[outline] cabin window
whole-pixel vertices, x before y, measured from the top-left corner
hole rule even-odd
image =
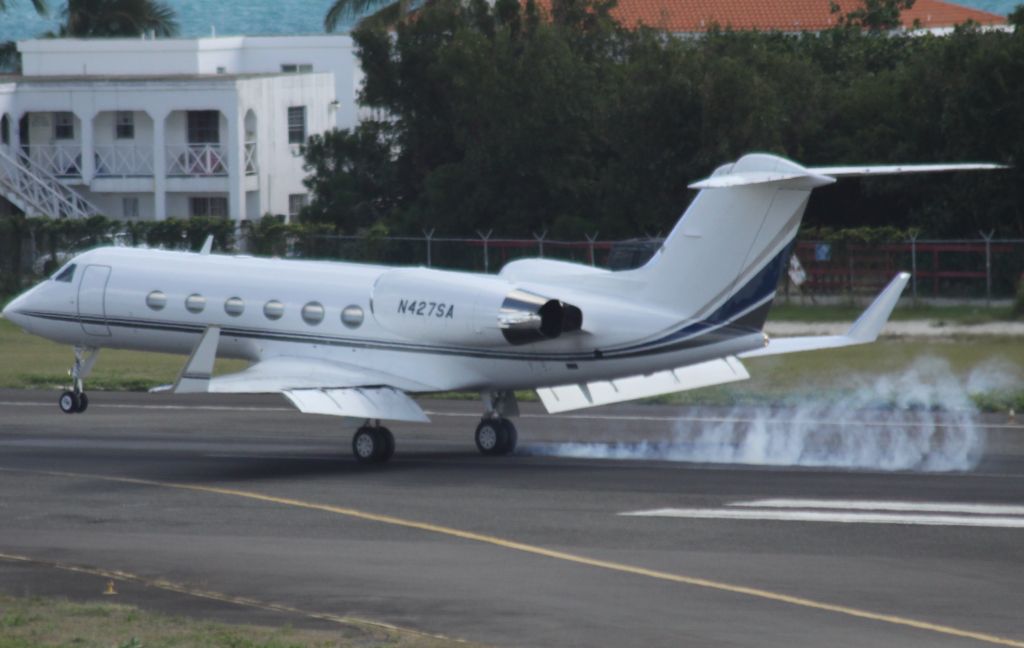
[[[53,277],[55,281],[68,283],[72,282],[74,274],[77,265],[72,263],[61,270]]]
[[[166,306],[167,300],[166,294],[158,290],[154,290],[147,295],[146,299],[146,303],[149,308],[155,311],[160,311]]]
[[[193,294],[186,297],[185,305],[187,310],[192,313],[200,313],[205,309],[206,303],[206,298],[198,294]]]
[[[354,329],[359,327],[363,323],[364,317],[364,311],[359,305],[351,305],[344,308],[341,313],[341,321],[346,327]]]
[[[270,300],[264,306],[263,311],[266,318],[270,320],[278,320],[284,315],[284,306],[280,301],[274,300]]]
[[[239,297],[231,297],[225,301],[224,310],[230,316],[237,317],[243,314],[244,310],[244,301]]]
[[[302,318],[307,324],[316,325],[322,321],[324,317],[324,307],[319,302],[310,302],[303,307],[302,312]]]

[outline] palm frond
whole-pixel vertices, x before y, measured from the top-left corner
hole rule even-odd
[[[381,0],[336,0],[327,11],[324,22],[325,30],[329,32],[334,31],[341,20],[357,18],[366,14],[370,11],[381,6]],[[389,3],[383,7],[385,9],[393,3]]]

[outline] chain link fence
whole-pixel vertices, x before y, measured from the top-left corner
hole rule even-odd
[[[793,253],[807,276],[799,291],[814,296],[875,295],[899,270],[913,273],[908,295],[917,298],[1000,300],[1014,297],[1024,279],[1024,239],[996,239],[988,236],[976,239],[940,240],[913,239],[872,243],[846,241],[798,240]],[[421,236],[350,236],[323,234],[287,235],[269,249],[278,256],[411,266],[496,273],[508,262],[521,258],[551,258],[618,270],[637,267],[645,263],[661,244],[663,239],[653,238],[608,241],[589,237],[583,240],[557,240],[538,235],[530,239],[499,238],[484,234],[468,237],[443,237],[428,232]],[[119,233],[102,239],[92,237],[64,247],[12,232],[0,232],[12,236],[0,236],[0,292],[10,294],[35,277],[49,273],[75,252],[102,243],[128,245],[138,241]],[[232,241],[225,238],[220,248],[228,252],[256,250],[243,229]],[[181,236],[158,247],[181,249],[196,249],[196,236]],[[788,293],[794,289],[786,276],[783,287]]]

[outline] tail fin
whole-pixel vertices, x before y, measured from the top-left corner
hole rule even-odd
[[[811,192],[816,187],[836,182],[834,178],[816,173],[788,160],[767,154],[749,154],[734,163],[721,166],[709,179],[690,185],[700,191],[654,257],[644,266],[629,273],[644,283],[642,300],[689,318],[711,321],[747,315],[758,321],[748,322],[757,328],[761,326],[798,229]]]

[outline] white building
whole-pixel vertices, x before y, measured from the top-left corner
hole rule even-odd
[[[301,36],[297,37],[231,37],[165,40],[123,39],[98,40],[50,39],[18,42],[24,73],[0,78],[0,195],[27,213],[83,215],[96,212],[118,219],[159,219],[202,215],[227,216],[236,220],[258,218],[265,213],[294,215],[307,199],[300,145],[312,134],[356,124],[356,91],[361,79],[349,36]]]

